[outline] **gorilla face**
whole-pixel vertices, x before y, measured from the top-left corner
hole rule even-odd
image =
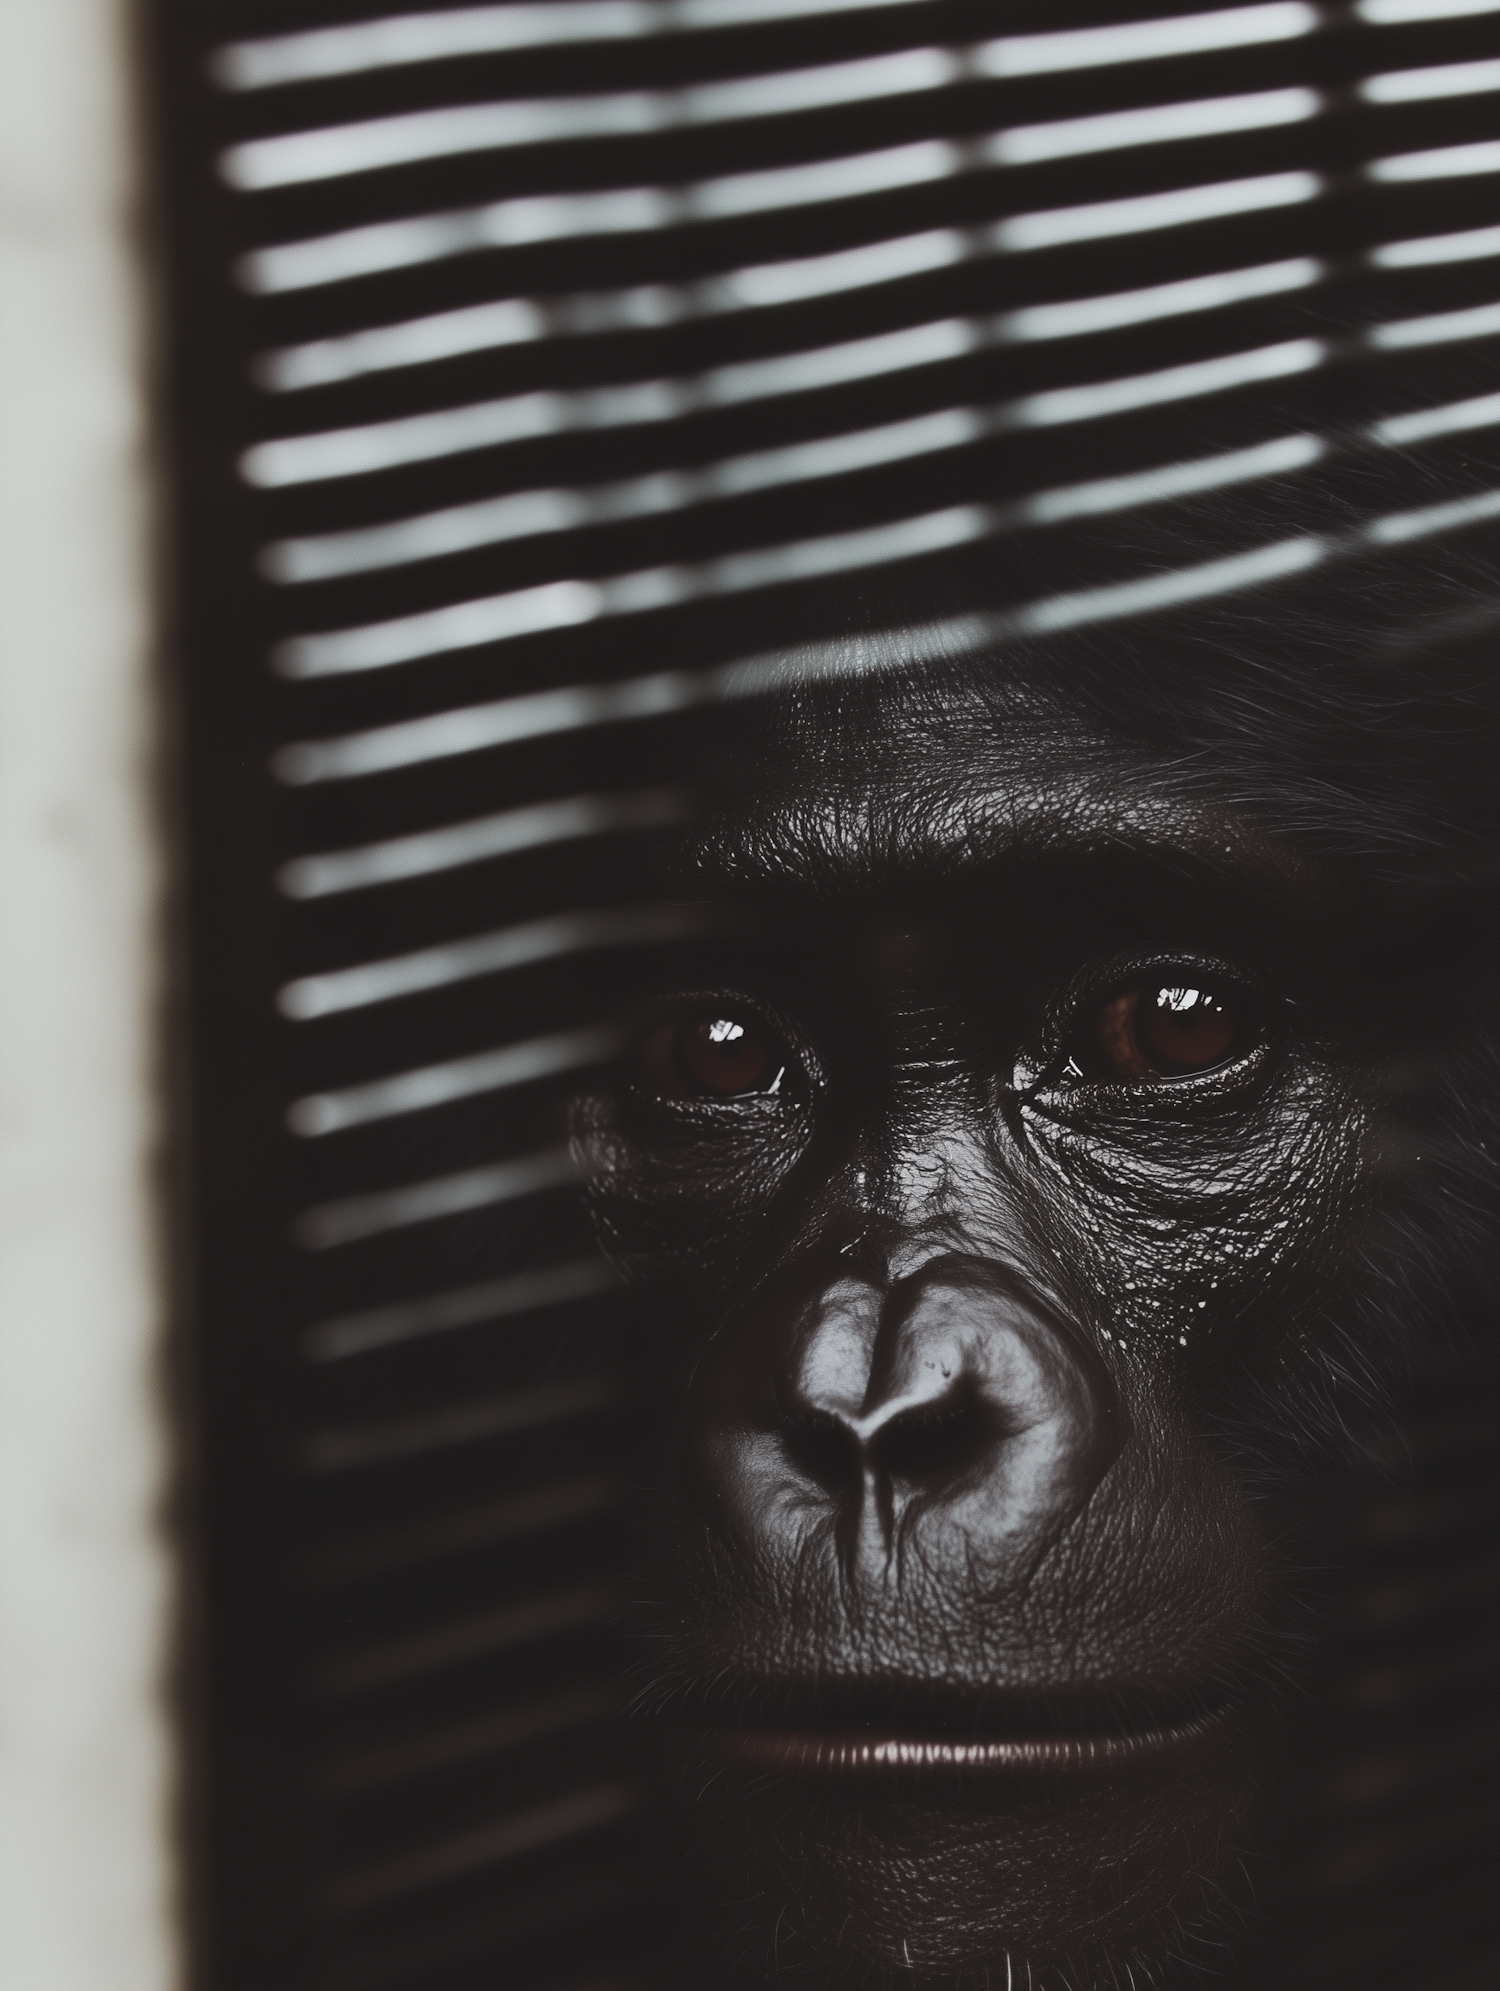
[[[790,697],[717,787],[722,799],[679,862],[683,897],[732,905],[738,924],[647,1009],[619,1084],[581,1108],[596,1229],[627,1278],[645,1288],[676,1376],[674,1437],[661,1456],[639,1581],[645,1705],[677,1736],[695,1987],[774,1981],[1062,1986],[1189,1979],[1247,1908],[1246,1871],[1304,1657],[1312,1549],[1286,1435],[1338,1324],[1372,1169],[1348,939],[1336,882],[1264,826],[1206,802],[1170,768],[1024,699],[899,683],[875,695]]]

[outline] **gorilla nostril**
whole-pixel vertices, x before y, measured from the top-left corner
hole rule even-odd
[[[837,1418],[810,1414],[787,1415],[782,1422],[782,1439],[790,1462],[829,1495],[840,1495],[862,1483],[862,1461],[859,1443],[854,1433]]]
[[[875,1434],[869,1448],[878,1471],[887,1478],[931,1488],[959,1480],[982,1465],[1005,1433],[991,1406],[984,1405],[971,1387],[963,1386],[946,1397],[895,1417]]]
[[[832,1281],[788,1296],[784,1313],[719,1340],[695,1378],[684,1423],[684,1476],[711,1527],[776,1557],[834,1551],[845,1572],[863,1583],[900,1582],[907,1566],[931,1571],[948,1558],[985,1571],[985,1582],[1002,1583],[1029,1570],[1082,1507],[1120,1449],[1126,1429],[1109,1374],[1085,1340],[1003,1264],[954,1253],[934,1259],[889,1284],[836,1269]],[[906,1546],[921,1547],[916,1563],[906,1561]]]

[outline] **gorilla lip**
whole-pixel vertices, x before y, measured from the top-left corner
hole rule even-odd
[[[967,1707],[930,1705],[923,1711],[868,1705],[809,1707],[779,1721],[712,1721],[705,1738],[713,1752],[745,1768],[829,1776],[899,1773],[989,1775],[1026,1772],[1085,1773],[1168,1756],[1192,1748],[1218,1731],[1237,1703],[1238,1695],[1162,1689],[1137,1693],[1083,1689],[1075,1692],[1006,1695]]]
[[[716,1748],[744,1767],[811,1774],[840,1775],[903,1771],[943,1772],[986,1775],[1028,1771],[1060,1773],[1107,1769],[1190,1746],[1217,1728],[1222,1711],[1163,1726],[1108,1733],[1037,1735],[956,1740],[901,1734],[757,1729],[713,1730],[710,1737]]]

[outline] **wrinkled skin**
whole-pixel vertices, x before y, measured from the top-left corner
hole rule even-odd
[[[1314,1547],[1299,1530],[1296,1480],[1250,1448],[1242,1411],[1290,1389],[1328,1332],[1369,1205],[1372,1138],[1335,881],[1262,824],[1206,803],[1138,749],[1092,736],[1019,696],[1008,716],[963,694],[912,704],[898,682],[852,721],[834,697],[792,702],[762,747],[748,746],[675,866],[682,897],[731,904],[744,922],[638,1019],[640,1050],[579,1116],[597,1234],[675,1337],[675,1435],[661,1457],[642,1581],[643,1705],[679,1737],[689,1984],[1140,1985],[1199,1981],[1247,1917],[1246,1870],[1277,1785],[1306,1655]],[[1214,998],[1203,1046],[1174,1061],[1121,1036],[1123,999],[1186,999]]]

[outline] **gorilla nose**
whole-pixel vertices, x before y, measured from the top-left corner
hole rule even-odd
[[[802,1484],[802,1498],[771,1503],[786,1517],[821,1496],[848,1573],[884,1574],[907,1542],[920,1540],[927,1559],[939,1551],[936,1530],[997,1576],[1018,1574],[1035,1561],[1087,1499],[1120,1448],[1123,1421],[1111,1380],[1096,1355],[1004,1267],[988,1261],[948,1255],[883,1290],[861,1279],[842,1279],[825,1290],[797,1316],[773,1384],[781,1423],[777,1437],[787,1473]],[[764,1460],[754,1479],[767,1491]]]

